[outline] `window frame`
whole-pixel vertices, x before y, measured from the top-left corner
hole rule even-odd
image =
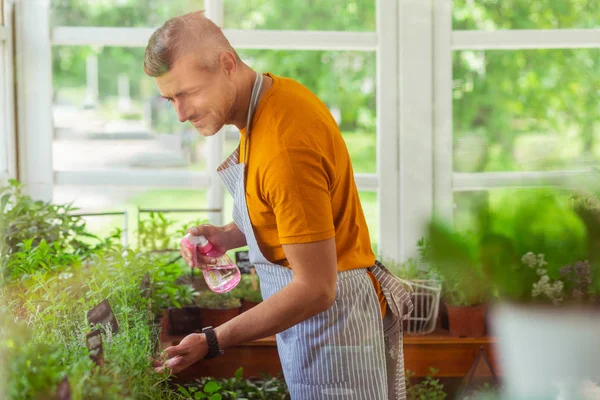
[[[453,125],[452,100],[452,55],[454,51],[465,50],[481,51],[486,50],[570,49],[600,48],[600,28],[583,29],[498,30],[494,31],[476,30],[452,30],[452,0],[435,0],[435,52],[434,90],[435,98],[435,125],[434,136],[436,144],[435,149],[435,212],[445,219],[452,220],[454,203],[452,195],[456,192],[489,190],[500,188],[528,188],[562,186],[572,184],[574,179],[583,179],[591,173],[593,169],[573,170],[484,172],[468,173],[454,172],[452,162]]]
[[[12,26],[13,16],[13,5],[12,1],[6,0],[0,0],[0,108],[0,159],[6,159],[6,169],[1,166],[0,173],[0,183],[5,184],[9,179],[13,179],[17,177],[16,159],[16,142],[14,118],[15,117],[14,100],[13,34]]]
[[[395,0],[376,0],[376,32],[253,30],[223,29],[233,46],[246,49],[327,50],[374,51],[377,58],[377,172],[373,174],[355,174],[358,190],[378,192],[379,214],[379,257],[399,261],[415,241],[410,232],[417,218],[401,218],[401,215],[429,215],[431,206],[431,178],[427,189],[410,172],[409,165],[416,160],[414,152],[409,150],[410,146],[431,153],[431,106],[429,98],[420,99],[417,112],[420,120],[407,118],[415,109],[402,113],[410,102],[410,91],[401,88],[428,84],[428,74],[421,74],[417,81],[403,70],[419,71],[421,62],[430,58],[431,44],[422,53],[420,45],[427,41],[402,36],[398,25],[403,24],[405,34],[415,27],[425,33],[430,27],[430,22],[423,23],[413,16],[431,18],[429,8]],[[149,179],[147,171],[123,170],[97,171],[52,171],[52,119],[50,114],[52,86],[51,75],[44,73],[35,76],[32,70],[20,70],[31,61],[34,50],[48,46],[36,59],[37,71],[51,71],[51,45],[103,45],[144,47],[153,28],[70,27],[58,26],[50,29],[49,0],[40,0],[35,7],[25,4],[18,4],[17,42],[19,46],[19,70],[18,81],[24,83],[18,87],[19,155],[20,180],[30,186],[29,192],[33,197],[50,200],[54,184],[111,184],[156,187],[190,187],[209,190],[207,207],[223,209],[223,187],[214,170],[220,161],[224,138],[219,135],[208,139],[209,153],[214,156],[207,161],[207,171],[197,172],[160,171],[155,179]],[[221,26],[223,21],[223,0],[205,0],[206,15]],[[424,126],[430,139],[422,147],[415,138],[402,139],[400,133],[404,129],[415,129],[422,132]],[[37,97],[25,96],[34,82],[39,88]],[[224,223],[220,212],[211,214],[211,222],[219,224]],[[425,202],[413,200],[410,193],[417,193],[429,198]],[[41,111],[40,123],[31,123],[30,117]],[[412,54],[417,56],[417,60],[405,61],[399,56]],[[431,164],[428,157],[421,165]]]

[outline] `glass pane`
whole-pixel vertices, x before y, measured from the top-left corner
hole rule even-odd
[[[306,86],[327,105],[338,122],[350,153],[354,171],[361,173],[376,173],[376,62],[375,53],[365,52],[303,51],[279,51],[243,50],[239,52],[241,58],[256,70],[294,79]],[[228,156],[239,141],[239,133],[228,133],[224,151]]]
[[[378,254],[379,232],[379,211],[378,196],[377,192],[364,191],[360,191],[359,196],[368,227],[373,251],[377,257]]]
[[[157,27],[163,24],[169,18],[185,13],[204,9],[204,0],[179,0],[175,1],[165,0],[51,0],[51,25],[56,26],[93,26],[116,27]]]
[[[173,248],[180,237],[184,227],[202,223],[208,219],[208,213],[203,211],[187,211],[191,210],[201,210],[207,207],[205,190],[161,189],[152,189],[107,187],[55,185],[53,195],[53,202],[59,204],[72,203],[82,213],[109,212],[127,212],[126,223],[124,215],[110,216],[86,216],[87,226],[91,232],[101,237],[106,237],[117,228],[126,229],[130,243],[137,243],[138,235],[154,238],[160,244],[165,238],[170,240],[169,247]],[[147,212],[140,213],[139,218],[140,223],[145,225],[140,229],[138,223],[138,209],[146,210],[155,209],[170,210],[171,212],[163,212],[166,222]],[[167,234],[159,234],[163,226]],[[186,210],[185,212],[175,212],[178,210]]]
[[[579,28],[600,28],[600,2],[588,0],[459,0],[453,0],[453,30],[492,30],[515,29],[556,29]]]
[[[145,75],[142,68],[144,48],[105,47],[97,49],[84,46],[54,46],[53,51],[54,118],[55,134],[53,146],[54,170],[65,170],[124,168],[205,170],[207,146],[204,139],[190,123],[180,123],[172,106],[160,96],[154,81]]]
[[[476,241],[480,240],[482,231],[490,232],[510,238],[521,256],[528,252],[545,253],[547,262],[560,266],[573,261],[572,257],[584,251],[587,245],[585,239],[585,225],[572,209],[572,192],[549,188],[539,189],[496,189],[488,191],[454,192],[454,225],[457,230],[466,234]]]
[[[600,124],[597,117],[600,104],[598,89],[600,85],[600,49],[576,49],[570,50],[479,51],[459,51],[453,53],[453,121],[454,143],[454,171],[461,172],[578,169],[597,163],[600,159]]]
[[[308,2],[304,0],[224,0],[224,27],[238,29],[266,29],[289,30],[327,30],[350,31],[375,31],[376,27],[375,9],[376,10],[375,0],[313,0]]]

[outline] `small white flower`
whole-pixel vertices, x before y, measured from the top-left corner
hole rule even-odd
[[[537,263],[539,267],[543,267],[547,265],[547,263],[544,258],[544,254],[538,254],[537,259]]]
[[[522,258],[522,262],[526,265],[531,268],[535,268],[535,267],[537,263],[537,258],[534,253],[531,252],[527,252]]]
[[[544,269],[539,268],[538,270],[537,268],[537,272],[538,276],[542,276],[546,274],[546,270]]]

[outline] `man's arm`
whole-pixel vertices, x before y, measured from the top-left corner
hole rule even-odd
[[[276,334],[330,308],[335,300],[337,275],[337,262],[335,238],[312,243],[283,245],[283,249],[293,271],[293,277],[291,283],[268,299],[244,313],[215,329],[220,346],[224,348]]]
[[[280,291],[251,309],[215,329],[220,348],[225,348],[276,334],[330,308],[335,301],[337,274],[337,262],[335,238],[311,243],[282,245],[293,272],[292,281]],[[175,374],[204,358],[208,350],[206,339],[203,334],[190,334],[180,344],[166,349],[165,354],[168,360],[155,363],[158,372],[167,366]]]

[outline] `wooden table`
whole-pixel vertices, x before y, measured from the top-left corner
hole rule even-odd
[[[499,371],[495,365],[495,356],[493,346],[495,341],[492,337],[472,338],[455,338],[450,336],[447,331],[440,331],[426,336],[404,336],[405,368],[415,373],[415,377],[423,377],[428,375],[431,366],[439,371],[436,376],[443,378],[461,378],[467,374],[482,347],[497,375]],[[224,355],[215,359],[201,361],[193,365],[178,376],[179,380],[185,381],[202,376],[209,376],[217,378],[231,378],[239,367],[244,367],[244,377],[257,377],[264,373],[275,376],[282,371],[276,347],[275,337],[270,337],[227,349]],[[169,336],[163,333],[161,337],[161,348],[176,344],[185,336]]]

